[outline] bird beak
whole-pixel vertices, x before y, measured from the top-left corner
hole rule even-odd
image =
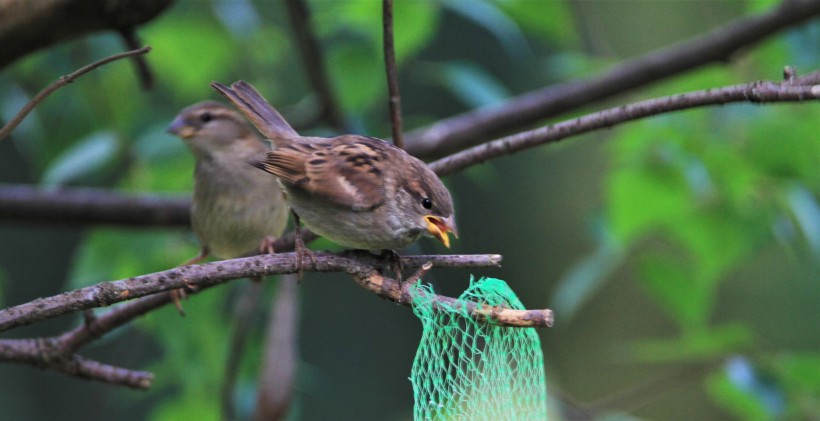
[[[450,241],[448,233],[453,233],[454,237],[459,238],[455,224],[454,217],[445,218],[429,215],[424,217],[427,224],[427,229],[429,233],[440,241],[445,247],[450,248]]]
[[[181,137],[179,138],[187,139],[191,137],[195,134],[195,129],[188,124],[186,120],[181,117],[177,117],[166,130],[167,132],[175,135]]]

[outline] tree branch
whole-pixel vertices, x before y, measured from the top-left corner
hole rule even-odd
[[[103,189],[69,188],[57,190],[44,190],[25,185],[0,185],[0,220],[40,223],[54,223],[83,225],[92,224],[104,224],[134,226],[171,226],[186,227],[190,225],[190,198],[174,197],[164,197],[157,195],[128,195]]]
[[[107,305],[133,297],[137,297],[183,287],[191,288],[195,293],[232,279],[283,273],[298,273],[294,252],[235,259],[194,266],[189,266],[123,280],[103,283],[9,308],[0,311],[0,330],[5,330],[75,311]],[[33,339],[0,339],[0,361],[24,363],[43,368],[49,368],[72,375],[135,388],[148,388],[154,376],[149,373],[128,370],[85,359],[75,354],[79,347],[133,318],[171,301],[170,294],[159,294],[146,297],[120,307],[90,321],[80,327],[56,337]],[[381,275],[380,271],[389,270],[390,262],[362,250],[340,253],[315,252],[311,267],[304,269],[314,271],[342,271],[350,274],[360,286],[380,296],[409,306],[418,294],[429,294],[409,285],[413,281],[402,283]],[[434,308],[443,311],[459,307],[466,309],[475,319],[513,327],[552,327],[553,317],[551,310],[510,310],[433,294]],[[402,256],[403,267],[422,267],[410,280],[416,280],[434,265],[442,267],[467,266],[498,266],[502,257],[498,255]]]
[[[382,6],[383,10],[383,39],[384,57],[387,81],[388,85],[389,106],[393,144],[404,150],[404,144],[402,130],[401,105],[401,98],[399,88],[394,47],[393,24],[393,0],[383,0]]]
[[[256,409],[253,419],[257,421],[265,421],[286,419],[292,402],[299,357],[298,344],[299,306],[298,276],[294,275],[287,275],[280,280],[274,300],[271,306],[264,349],[262,366],[256,400]]]
[[[129,51],[113,55],[100,60],[85,66],[67,75],[62,76],[57,80],[42,90],[13,117],[4,127],[0,128],[0,141],[9,136],[11,133],[36,106],[52,93],[58,89],[72,82],[79,77],[99,67],[114,61],[124,58],[142,55],[152,51],[148,45],[139,49]]]
[[[132,28],[142,25],[158,16],[170,6],[174,0],[42,0],[32,1],[10,0],[0,0],[0,46],[0,69],[28,54],[55,44],[68,41],[87,34],[105,30],[119,31],[125,28]]]
[[[581,107],[621,94],[666,78],[710,63],[728,61],[733,54],[766,38],[781,30],[801,24],[820,14],[820,2],[813,0],[791,0],[782,2],[770,12],[757,16],[741,18],[717,29],[706,35],[626,61],[595,78],[579,82],[575,81],[549,87],[513,98],[503,105],[495,108],[474,110],[407,133],[405,139],[407,152],[427,160],[441,157],[549,118],[574,111]]]
[[[791,79],[781,83],[762,81],[720,88],[703,90],[643,101],[628,105],[612,108],[534,130],[519,133],[467,149],[431,163],[430,168],[440,176],[445,176],[490,159],[520,151],[532,147],[565,139],[569,137],[603,128],[610,128],[618,124],[639,119],[658,114],[711,105],[722,105],[734,102],[764,103],[771,102],[790,102],[820,99],[820,86],[816,85],[820,72],[815,72],[805,77]]]
[[[45,369],[52,369],[76,377],[139,389],[148,389],[153,381],[154,375],[148,372],[130,370],[100,363],[77,355],[64,353],[57,343],[48,339],[5,339],[0,341],[0,361],[28,364]]]
[[[344,131],[346,127],[345,121],[339,105],[332,90],[318,42],[314,34],[310,20],[308,6],[304,0],[287,0],[285,2],[308,77],[310,84],[320,99],[321,105],[321,116],[329,126],[339,131]]]
[[[97,307],[102,307],[128,300],[180,288],[196,289],[222,283],[236,278],[262,277],[276,274],[295,273],[301,269],[296,265],[295,253],[278,253],[274,255],[264,255],[220,261],[198,265],[186,266],[121,280],[106,282],[45,298],[39,298],[31,302],[0,310],[0,331],[2,331],[69,313]],[[377,256],[352,251],[343,253],[316,252],[314,262],[303,270],[321,272],[341,271],[351,274],[365,274],[378,269],[387,269],[384,261]],[[497,266],[502,258],[498,255],[433,255],[429,256],[402,256],[403,267],[418,267],[428,261],[439,267],[470,266]]]

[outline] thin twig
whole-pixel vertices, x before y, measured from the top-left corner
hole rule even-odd
[[[278,253],[274,255],[264,255],[220,261],[198,265],[186,266],[121,280],[106,282],[44,298],[39,298],[31,302],[0,310],[0,331],[86,309],[107,306],[115,303],[185,287],[197,289],[240,278],[257,277],[288,273],[296,273],[302,268],[296,262],[296,253]],[[351,252],[337,253],[315,252],[311,267],[303,268],[308,271],[331,272],[364,273],[375,268],[386,269],[385,262],[377,256]],[[408,268],[417,267],[429,261],[436,266],[497,266],[502,258],[498,255],[424,255],[402,257],[402,265]]]
[[[2,339],[0,343],[0,360],[7,362],[19,363],[32,365],[44,369],[52,369],[76,377],[94,380],[112,384],[125,386],[137,389],[148,389],[153,381],[153,374],[148,372],[131,370],[105,364],[76,355],[64,353],[57,341],[46,339]]]
[[[720,105],[736,102],[762,103],[771,102],[794,102],[820,99],[820,85],[801,85],[799,81],[815,83],[816,73],[805,77],[782,83],[764,81],[713,89],[704,90],[643,101],[627,105],[612,108],[541,128],[512,135],[464,150],[431,163],[430,168],[440,176],[445,176],[490,159],[520,151],[528,148],[558,141],[577,135],[599,129],[612,127],[619,124],[644,118],[649,116],[703,106]]]
[[[321,101],[321,116],[329,126],[341,132],[346,130],[345,120],[332,89],[326,70],[323,57],[310,20],[308,4],[303,0],[287,0],[285,2],[308,78],[311,85]]]
[[[228,260],[201,265],[185,267],[124,280],[100,284],[54,296],[0,311],[0,329],[7,329],[58,315],[93,307],[103,306],[122,299],[147,293],[139,287],[154,288],[154,293],[177,288],[182,285],[192,286],[195,293],[230,279],[259,276],[277,273],[295,273],[299,270],[294,253],[286,253]],[[140,299],[96,318],[78,328],[57,337],[34,339],[0,339],[0,361],[24,363],[44,368],[50,368],[76,376],[139,388],[148,388],[153,377],[150,373],[127,370],[84,359],[74,353],[79,347],[129,320],[170,301],[169,294],[160,294]],[[341,253],[315,253],[309,271],[343,271],[351,275],[360,285],[382,297],[400,302],[403,294],[399,281],[384,277],[380,273],[389,269],[390,262],[366,252],[349,251]],[[511,310],[436,295],[425,298],[434,300],[434,308],[444,312],[459,305],[479,320],[487,320],[505,326],[552,326],[552,314],[551,310]],[[428,268],[431,263],[436,266],[498,266],[502,257],[498,255],[402,256],[402,266]],[[420,292],[404,291],[404,296],[411,299]]]
[[[489,306],[479,303],[434,294],[431,298],[426,296],[425,299],[432,299],[434,309],[438,311],[449,311],[456,308],[464,308],[470,316],[480,321],[490,322],[501,326],[514,327],[553,327],[554,319],[553,312],[548,309],[520,310]],[[383,276],[374,270],[369,272],[352,274],[355,281],[362,287],[379,296],[409,307],[416,298],[427,293],[417,289],[411,289],[410,283],[403,283]]]
[[[150,90],[153,88],[155,81],[152,71],[144,55],[135,55],[133,60],[141,86],[146,91]],[[125,45],[129,50],[136,50],[142,44],[136,31],[136,27],[134,25],[119,31]]]
[[[0,141],[9,136],[11,133],[36,106],[52,93],[58,89],[72,82],[79,77],[99,67],[111,62],[121,59],[145,54],[151,51],[151,46],[146,46],[139,49],[128,51],[110,56],[85,66],[68,75],[64,75],[41,91],[14,116],[0,131]]]
[[[820,1],[810,0],[782,1],[768,13],[735,20],[705,35],[625,61],[595,78],[580,81],[576,80],[527,93],[512,99],[500,106],[489,109],[485,108],[467,112],[412,131],[405,134],[406,150],[413,155],[428,160],[438,158],[559,115],[570,113],[591,104],[711,63],[725,63],[740,51],[771,36],[776,32],[793,27],[810,20],[820,14]]]
[[[269,318],[258,390],[254,420],[263,421],[286,419],[292,403],[295,386],[299,355],[298,348],[299,304],[298,277],[292,274],[281,277],[272,305]]]
[[[253,318],[259,310],[261,302],[261,295],[264,288],[263,279],[253,279],[250,285],[245,285],[233,307],[233,319],[231,325],[231,335],[221,388],[222,414],[224,420],[236,420],[236,411],[234,401],[236,381],[238,377],[240,366],[251,328]]]
[[[79,188],[68,188],[56,190],[39,189],[28,185],[0,185],[0,220],[8,220],[18,222],[79,225],[98,224],[147,227],[152,226],[169,226],[186,227],[190,226],[191,197],[169,197],[158,195],[138,195],[121,193],[103,189]]]
[[[393,0],[383,0],[382,4],[383,8],[383,39],[384,57],[388,88],[390,117],[393,143],[398,147],[404,149],[404,144],[402,132],[401,99],[399,88],[394,47],[393,22]]]

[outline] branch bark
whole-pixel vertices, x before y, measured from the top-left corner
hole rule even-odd
[[[274,255],[264,255],[220,261],[198,265],[186,266],[121,280],[106,282],[45,298],[39,298],[31,302],[0,310],[0,331],[78,311],[111,305],[120,302],[180,288],[196,289],[223,283],[232,279],[262,277],[276,274],[297,273],[300,269],[296,263],[295,253],[278,253]],[[338,271],[353,274],[366,274],[377,269],[388,270],[386,263],[377,256],[352,251],[343,253],[316,252],[310,266],[303,269],[307,271],[327,272]],[[403,267],[418,267],[427,262],[432,262],[436,266],[443,267],[466,266],[497,266],[502,258],[498,255],[432,255],[428,256],[402,256]]]
[[[103,283],[9,308],[0,311],[0,331],[76,311],[107,305],[130,298],[163,292],[185,286],[192,288],[194,293],[233,279],[299,271],[294,252],[235,259],[194,266],[189,266],[123,280]],[[72,375],[137,388],[148,388],[154,376],[149,373],[124,369],[84,359],[74,353],[79,347],[120,325],[152,309],[170,302],[170,294],[159,294],[138,300],[110,312],[60,336],[49,338],[0,340],[0,361],[24,363],[43,368],[49,368]],[[390,262],[367,252],[349,251],[341,253],[315,253],[310,267],[305,269],[315,271],[342,271],[350,274],[359,285],[381,297],[409,306],[418,294],[427,294],[410,285],[434,265],[442,267],[465,266],[499,266],[501,257],[497,255],[402,256],[402,266],[422,268],[405,284],[383,276],[381,272],[390,269]],[[441,312],[461,305],[476,319],[512,327],[552,327],[553,317],[551,310],[511,310],[435,295],[432,299]],[[282,373],[281,367],[274,371]]]
[[[346,126],[341,109],[332,89],[318,41],[315,36],[310,19],[309,7],[304,0],[287,0],[285,2],[299,49],[310,84],[320,100],[321,106],[321,118],[331,127],[339,131],[345,130]]]
[[[190,225],[189,213],[191,202],[190,197],[164,197],[157,195],[128,195],[103,189],[69,188],[57,190],[44,190],[25,185],[0,185],[0,220],[35,223],[88,225],[93,224],[136,226],[186,227]]]
[[[172,4],[174,0],[21,0],[0,0],[0,46],[0,70],[17,59],[43,48],[99,31],[110,30],[118,32],[144,24],[158,16]]]
[[[558,141],[577,135],[654,115],[698,107],[736,102],[766,103],[771,102],[794,102],[820,99],[820,85],[816,85],[820,76],[820,72],[815,72],[802,78],[789,79],[781,83],[762,81],[720,88],[704,90],[643,101],[602,111],[530,131],[522,132],[470,148],[430,163],[430,168],[440,176],[445,176],[490,159],[520,151],[528,148]]]
[[[253,420],[264,421],[286,419],[290,409],[295,388],[296,374],[299,360],[298,343],[299,307],[298,277],[294,275],[288,275],[280,280],[277,291],[272,304],[269,318],[258,390],[256,402],[256,409]]]
[[[36,106],[52,93],[62,87],[73,82],[77,78],[97,68],[114,61],[124,58],[141,56],[151,51],[150,47],[147,46],[110,56],[85,66],[75,71],[68,75],[61,76],[59,79],[42,90],[28,103],[4,126],[0,130],[0,141],[9,136],[11,133]]]
[[[402,129],[401,104],[401,98],[399,88],[394,46],[393,23],[393,0],[383,0],[382,4],[383,12],[383,35],[384,59],[388,86],[389,104],[389,110],[393,142],[395,146],[404,149],[404,145]]]
[[[407,133],[405,137],[406,148],[409,153],[426,160],[432,160],[481,143],[523,127],[527,127],[549,118],[568,113],[591,104],[711,63],[728,61],[734,54],[780,31],[805,22],[820,14],[820,2],[813,0],[785,0],[770,12],[757,16],[741,18],[709,33],[686,42],[643,55],[623,63],[595,78],[579,82],[575,81],[546,88],[519,96],[496,108],[474,110]]]

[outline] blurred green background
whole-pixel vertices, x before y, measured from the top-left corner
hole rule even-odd
[[[505,279],[529,308],[554,308],[557,327],[541,331],[552,419],[788,419],[815,419],[820,413],[820,146],[817,136],[817,103],[777,105],[732,105],[657,117],[487,162],[445,179],[454,196],[460,234],[452,253],[502,253],[504,268],[489,270],[435,270],[428,276],[439,292],[456,295],[467,286],[470,274]],[[163,131],[180,109],[196,101],[218,98],[207,84],[247,79],[294,122],[312,121],[317,108],[282,2],[182,0],[139,31],[143,41],[154,48],[147,58],[159,83],[152,92],[141,91],[131,64],[123,61],[101,68],[50,96],[0,147],[0,182],[60,186],[95,186],[135,192],[189,193],[193,160],[181,142]],[[398,0],[393,14],[406,130],[475,108],[500,106],[506,98],[554,84],[594,76],[625,59],[701,34],[739,17],[769,10],[776,1],[628,1],[450,0],[431,2]],[[83,354],[116,365],[153,371],[157,379],[149,392],[138,392],[9,364],[0,365],[0,406],[3,419],[122,420],[219,419],[218,393],[228,341],[231,303],[248,281],[237,281],[194,296],[184,304],[189,317],[179,318],[172,307],[159,310],[83,350]],[[412,419],[412,389],[407,379],[421,330],[410,310],[379,300],[339,274],[308,274],[301,283],[300,360],[293,419]],[[0,226],[0,305],[8,306],[90,284],[168,269],[197,253],[196,239],[186,230],[54,227],[2,222]],[[333,88],[352,132],[390,137],[381,43],[381,1],[309,1]],[[780,34],[739,54],[731,63],[708,66],[585,110],[692,90],[780,77],[784,64],[806,71],[820,67],[820,25],[814,22]],[[0,73],[0,116],[5,122],[34,94],[57,77],[123,48],[117,36],[103,33],[30,55]],[[237,401],[244,417],[252,412],[266,316],[259,315],[242,369]],[[3,337],[51,336],[80,322],[74,315],[6,332]],[[424,239],[404,253],[440,253],[446,250]],[[333,131],[318,124],[302,132],[328,135]],[[332,248],[330,242],[318,241],[313,249]]]

